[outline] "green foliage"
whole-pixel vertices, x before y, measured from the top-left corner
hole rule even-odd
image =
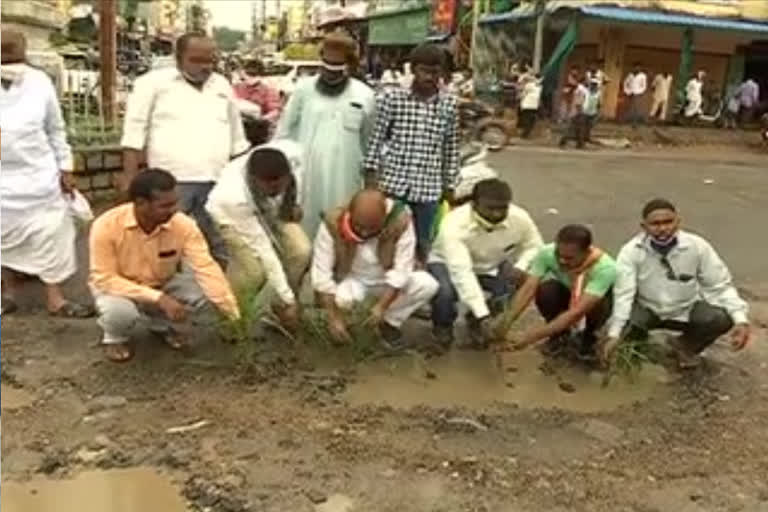
[[[655,364],[661,360],[661,354],[658,346],[652,343],[648,337],[636,338],[625,339],[620,342],[616,349],[610,366],[603,381],[603,386],[607,386],[612,378],[618,374],[634,380],[640,372],[645,364]]]
[[[367,301],[357,305],[351,310],[344,313],[348,330],[353,342],[338,348],[347,351],[356,360],[363,360],[374,354],[379,348],[381,339],[377,330],[365,323],[374,301]],[[317,345],[323,348],[338,347],[329,331],[327,315],[323,309],[315,308],[304,308],[300,336],[304,343]]]
[[[236,50],[241,42],[245,40],[246,34],[244,31],[234,30],[227,27],[213,27],[213,36],[218,46],[219,50],[229,52]]]

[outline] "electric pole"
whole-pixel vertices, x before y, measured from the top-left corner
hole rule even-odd
[[[541,69],[543,53],[543,44],[545,21],[545,6],[546,0],[537,0],[537,10],[536,29],[534,45],[533,66],[534,72],[539,73]]]
[[[116,104],[115,99],[117,71],[117,54],[116,47],[117,39],[116,29],[117,7],[117,0],[101,0],[100,4],[99,27],[100,74],[102,107],[106,123],[113,123],[116,118]]]

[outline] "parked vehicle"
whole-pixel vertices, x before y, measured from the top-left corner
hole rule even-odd
[[[477,101],[460,101],[459,106],[459,125],[462,142],[466,143],[474,141],[481,142],[491,151],[498,151],[504,148],[509,142],[509,136],[506,124],[500,118],[496,111],[484,104]]]

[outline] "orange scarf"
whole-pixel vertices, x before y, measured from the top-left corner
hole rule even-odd
[[[600,249],[594,246],[589,248],[589,253],[583,263],[578,267],[568,271],[568,273],[571,279],[571,294],[569,307],[574,307],[578,302],[583,292],[585,275],[597,261],[603,256],[603,251]]]

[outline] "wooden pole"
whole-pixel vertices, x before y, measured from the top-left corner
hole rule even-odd
[[[100,42],[99,46],[100,56],[101,97],[105,119],[110,124],[116,120],[116,103],[117,59],[117,36],[116,32],[117,0],[100,0]]]

